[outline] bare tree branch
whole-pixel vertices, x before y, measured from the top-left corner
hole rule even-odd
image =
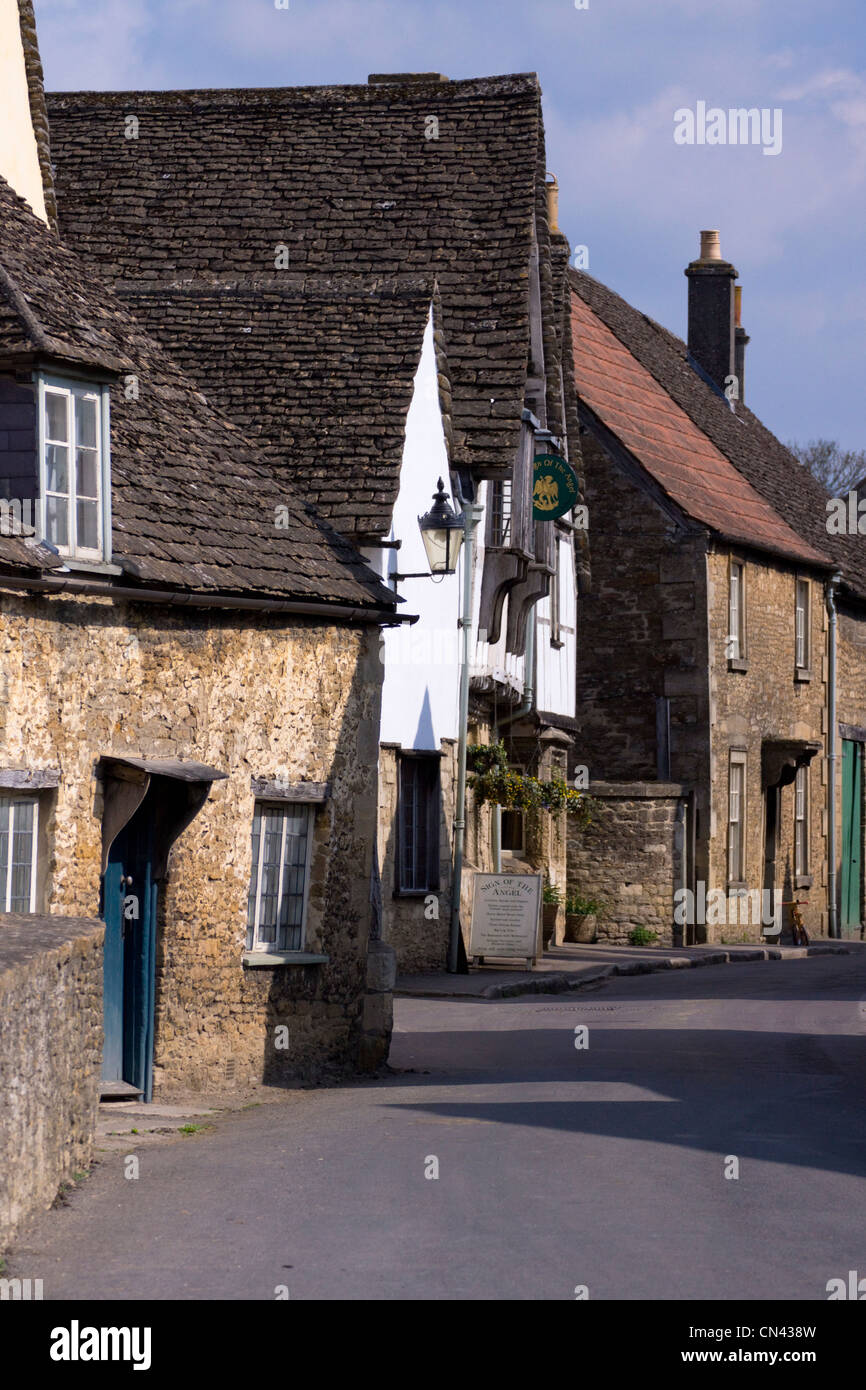
[[[837,441],[818,439],[804,444],[789,442],[786,446],[795,457],[814,474],[830,496],[842,496],[866,478],[866,449],[843,451]]]

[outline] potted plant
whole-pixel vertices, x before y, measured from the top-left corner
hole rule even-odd
[[[600,899],[585,897],[578,893],[574,893],[566,899],[566,926],[565,939],[570,942],[589,943],[596,941],[597,929],[597,918],[602,912],[604,905]]]
[[[563,902],[563,893],[560,887],[546,878],[543,885],[542,896],[542,937],[544,950],[548,948],[555,937],[558,916]]]

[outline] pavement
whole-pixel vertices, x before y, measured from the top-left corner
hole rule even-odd
[[[745,946],[702,945],[684,948],[632,947],[607,944],[566,944],[548,949],[532,971],[516,966],[484,966],[472,968],[468,974],[450,974],[444,971],[398,975],[395,993],[402,997],[459,998],[473,997],[495,999],[534,993],[553,993],[583,989],[611,977],[653,973],[657,971],[769,960],[796,960],[823,954],[847,954],[852,949],[866,950],[866,943],[858,942],[821,940],[806,947],[753,945]]]
[[[408,1300],[574,1300],[581,1289],[593,1300],[826,1300],[828,1281],[866,1270],[866,1237],[860,1215],[866,1206],[866,952],[740,962],[737,969],[676,969],[601,980],[590,993],[506,998],[399,998],[390,1070],[379,1076],[199,1117],[205,1127],[160,1137],[128,1134],[120,1151],[103,1151],[90,1177],[30,1227],[7,1257],[8,1277],[43,1278],[45,1299]],[[162,1115],[166,1128],[183,1117]]]

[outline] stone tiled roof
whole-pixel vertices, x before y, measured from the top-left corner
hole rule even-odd
[[[389,530],[400,472],[406,419],[434,285],[423,277],[405,276],[387,282],[351,277],[332,278],[289,276],[212,284],[192,281],[154,288],[124,282],[117,291],[141,322],[156,322],[160,340],[183,368],[205,386],[207,394],[256,446],[259,458],[346,534],[381,535]]]
[[[808,469],[801,464],[743,403],[737,403],[736,412],[695,370],[689,361],[687,344],[585,273],[569,270],[572,288],[581,301],[664,391],[706,438],[735,468],[737,472],[804,544],[841,570],[845,589],[859,598],[866,598],[866,558],[860,537],[828,535],[826,528],[826,493]]]
[[[369,609],[393,607],[394,597],[363,562],[355,549],[310,507],[274,479],[242,432],[208,404],[162,347],[156,344],[78,255],[67,248],[0,179],[0,366],[24,365],[29,359],[100,369],[104,377],[120,370],[137,377],[137,397],[121,380],[112,387],[112,498],[114,558],[135,582],[203,592],[354,605]],[[11,537],[0,546],[0,558],[10,566],[25,563],[24,542]],[[57,563],[30,549],[32,568]]]
[[[248,426],[258,414],[271,447],[286,450],[287,467],[342,527],[382,531],[397,493],[400,448],[376,407],[405,402],[410,340],[423,308],[421,289],[400,316],[396,285],[414,279],[438,288],[442,342],[446,350],[451,464],[489,477],[510,470],[517,450],[529,356],[529,282],[534,218],[542,254],[543,296],[550,297],[540,88],[533,73],[455,82],[431,80],[352,86],[263,90],[56,94],[48,100],[63,235],[120,286],[156,335],[167,340],[208,395]],[[354,432],[356,446],[343,497],[330,499],[316,474],[331,449]],[[358,381],[358,411],[342,408],[327,439],[328,401]],[[307,355],[319,322],[322,334],[321,381]],[[288,250],[288,269],[275,272],[275,254],[281,244]],[[130,114],[138,119],[138,139],[124,138]],[[343,282],[343,339],[335,288]],[[297,401],[293,397],[293,362],[302,373]],[[364,429],[382,450],[365,452]]]

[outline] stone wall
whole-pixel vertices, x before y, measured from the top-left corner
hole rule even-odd
[[[5,595],[0,603],[0,767],[61,770],[60,784],[49,800],[50,844],[42,911],[92,917],[99,911],[102,787],[94,768],[101,755],[197,760],[228,773],[173,847],[158,916],[154,1094],[308,1075],[328,1063],[349,1064],[359,1049],[370,917],[370,877],[376,822],[377,741],[381,684],[378,629],[333,627],[310,620],[203,610],[167,611],[152,605]],[[329,783],[331,797],[316,811],[305,950],[330,956],[327,964],[249,970],[242,965],[251,856],[252,777]],[[289,1025],[289,1049],[275,1049],[275,1027]]]
[[[682,818],[687,791],[682,785],[656,782],[615,783],[590,781],[589,794],[595,802],[591,824],[582,830],[570,825],[568,833],[568,892],[601,899],[605,907],[598,919],[598,940],[626,944],[633,928],[645,928],[657,933],[660,944],[674,945],[674,893],[683,883],[683,834],[677,818]]]
[[[51,1205],[61,1182],[90,1161],[95,1132],[102,1050],[102,922],[82,919],[4,914],[0,915],[0,1252],[5,1248],[28,1215]]]
[[[584,436],[583,448],[592,531],[592,590],[579,599],[576,762],[588,765],[591,778],[658,778],[660,770],[656,720],[658,699],[670,699],[671,775],[678,780],[696,782],[706,778],[708,749],[706,728],[707,704],[704,539],[683,533],[644,488],[632,481],[591,436]]]
[[[811,885],[794,885],[794,786],[782,787],[775,883],[787,901],[795,894],[810,901],[802,916],[810,935],[827,934],[825,709],[826,705],[826,623],[822,581],[811,579],[811,679],[795,679],[795,572],[792,567],[742,554],[745,565],[745,670],[730,669],[725,643],[728,630],[729,553],[719,550],[708,557],[711,645],[713,796],[706,880],[708,888],[725,889],[727,877],[728,769],[731,749],[746,751],[745,880],[752,891],[764,888],[765,796],[762,781],[762,743],[769,738],[820,742],[821,748],[809,766],[809,862]],[[763,936],[760,922],[738,927],[736,935],[757,941]],[[733,935],[720,925],[707,927],[707,941]]]
[[[379,754],[378,850],[382,887],[383,936],[396,950],[398,967],[401,972],[418,972],[443,968],[446,960],[450,917],[453,825],[457,767],[457,743],[453,740],[441,740],[440,778],[441,805],[439,847],[439,888],[435,894],[400,896],[395,894],[396,878],[399,747],[381,744]]]

